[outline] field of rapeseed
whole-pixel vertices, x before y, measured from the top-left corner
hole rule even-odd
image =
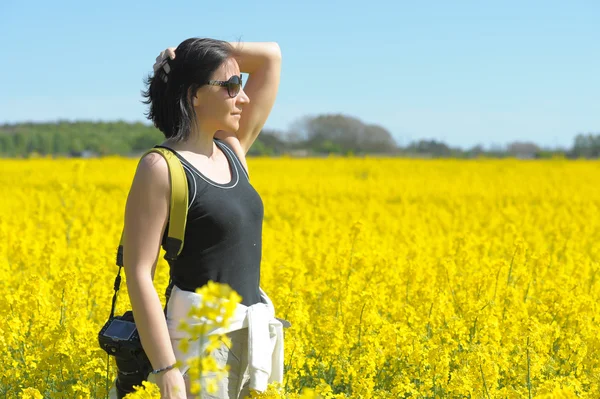
[[[295,397],[307,386],[325,398],[599,398],[600,394],[600,165],[597,161],[441,160],[375,159],[253,159],[249,159],[251,180],[265,204],[261,285],[275,303],[277,316],[292,322],[285,339],[285,396],[273,393],[270,397]],[[114,257],[122,226],[125,201],[138,160],[115,158],[84,160],[0,160],[0,327],[0,398],[103,398],[115,374],[115,365],[97,345],[96,333],[108,316],[115,272]],[[162,300],[169,273],[161,249],[155,284]],[[117,313],[130,309],[125,287],[123,283]]]

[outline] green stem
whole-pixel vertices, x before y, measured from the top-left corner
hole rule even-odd
[[[110,361],[110,357],[107,353],[107,372],[105,381],[106,389],[106,399],[108,399],[109,391],[109,371]]]
[[[480,365],[480,369],[484,386],[485,392],[488,398],[489,399],[490,397],[487,386],[485,379],[485,378],[481,364]]]
[[[530,367],[530,363],[529,344],[530,339],[528,335],[527,342],[527,377],[528,395],[529,399],[533,398],[532,397],[531,388]]]

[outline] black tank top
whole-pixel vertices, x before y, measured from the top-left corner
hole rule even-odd
[[[225,184],[216,183],[205,176],[181,155],[172,149],[159,145],[154,146],[171,150],[181,160],[188,182],[189,204],[183,250],[175,261],[170,263],[170,274],[174,284],[182,290],[192,291],[206,284],[209,280],[229,284],[242,298],[242,304],[249,306],[261,302],[261,298],[259,290],[262,243],[262,227],[264,212],[262,198],[249,182],[249,176],[231,147],[222,140],[214,138],[216,144],[226,156],[229,164],[232,178],[230,182]],[[168,234],[168,222],[163,237],[163,244]]]

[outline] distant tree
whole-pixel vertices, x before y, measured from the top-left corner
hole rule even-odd
[[[61,155],[67,154],[69,146],[68,140],[65,134],[60,131],[56,131],[52,136],[52,143],[53,141],[52,152],[55,154],[63,154]]]
[[[264,144],[263,142],[258,139],[253,143],[247,154],[249,156],[269,156],[273,155],[273,149]]]
[[[295,142],[304,141],[304,145],[316,152],[325,153],[333,152],[346,153],[350,151],[355,153],[368,152],[386,152],[397,147],[389,131],[380,126],[363,124],[359,119],[341,114],[327,114],[314,117],[306,116],[296,121],[292,126],[288,137],[292,137]]]
[[[585,135],[583,134],[578,134],[575,138],[573,147],[570,154],[574,157],[582,157],[589,158],[596,157],[600,156],[600,134],[596,135],[589,133]]]
[[[280,155],[284,153],[286,145],[281,139],[281,132],[273,130],[262,130],[248,152],[248,155],[253,156],[267,156]]]
[[[298,119],[291,123],[289,129],[280,137],[282,141],[286,142],[288,145],[292,146],[303,143],[307,140],[308,134],[306,127],[307,127],[308,121],[311,117],[305,116]]]
[[[489,151],[484,151],[483,146],[478,145],[466,151],[459,148],[453,148],[442,142],[434,140],[421,140],[411,143],[405,148],[398,147],[389,132],[379,125],[365,124],[356,118],[340,114],[325,114],[316,116],[305,116],[293,122],[287,131],[263,129],[247,155],[277,156],[285,153],[300,156],[334,153],[348,156],[370,153],[385,153],[391,155],[416,154],[435,157],[469,157],[484,153],[490,157],[504,157],[508,155],[544,157],[553,157],[557,156],[595,158],[600,157],[600,133],[577,134],[571,150],[542,150],[532,142],[512,142],[505,148],[493,142]],[[37,123],[29,122],[0,125],[0,157],[26,157],[31,153],[82,156],[89,154],[108,155],[112,154],[135,155],[163,141],[165,136],[153,126],[139,122],[129,123],[124,121],[104,122],[79,121],[74,122],[62,120],[52,123]]]
[[[396,149],[397,145],[389,131],[378,125],[366,125],[364,133],[359,139],[359,148],[365,152],[389,152],[392,150]]]
[[[265,148],[270,148],[270,155],[282,155],[286,148],[286,143],[282,139],[283,135],[281,131],[275,130],[263,129],[259,135],[256,142],[259,142],[265,146]]]
[[[526,142],[517,141],[507,144],[507,152],[511,155],[521,158],[534,158],[540,151],[539,146],[531,142]]]
[[[13,153],[14,151],[13,136],[12,134],[4,134],[0,135],[0,154],[4,155]]]
[[[434,140],[419,140],[418,142],[414,142],[409,145],[406,150],[407,152],[425,155],[425,154],[433,156],[451,156],[452,150],[449,146],[442,142]]]
[[[484,154],[485,154],[485,150],[483,146],[480,144],[478,144],[467,150],[467,154],[471,156],[478,156]]]
[[[137,151],[142,151],[161,143],[165,139],[163,134],[157,130],[151,134],[142,130],[141,130],[133,140],[132,139],[131,146],[132,150]]]

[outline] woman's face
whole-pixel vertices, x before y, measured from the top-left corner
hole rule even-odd
[[[196,113],[198,123],[202,131],[208,131],[215,132],[219,130],[223,130],[229,132],[236,132],[239,128],[239,123],[244,105],[248,104],[250,100],[242,88],[236,96],[231,98],[228,93],[227,87],[208,85],[204,85],[196,91],[196,97],[193,97],[193,103]],[[210,80],[228,81],[234,75],[240,76],[240,70],[237,62],[234,58],[230,58],[216,70]]]

